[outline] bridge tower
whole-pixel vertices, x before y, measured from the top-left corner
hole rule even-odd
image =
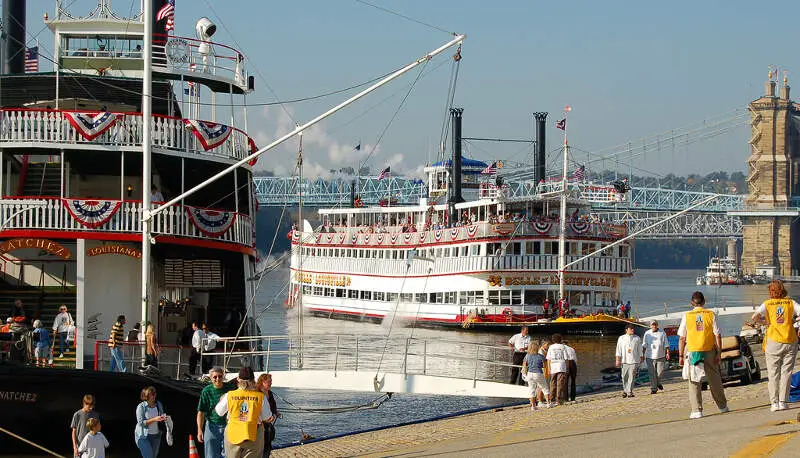
[[[796,274],[800,264],[800,225],[792,222],[800,215],[796,203],[800,195],[800,105],[790,101],[788,79],[784,73],[780,94],[776,96],[777,73],[770,68],[765,95],[750,103],[748,107],[751,115],[752,136],[750,140],[751,154],[748,160],[748,180],[749,194],[745,200],[745,210],[736,213],[743,218],[743,241],[742,268],[744,273],[773,273],[785,276]]]

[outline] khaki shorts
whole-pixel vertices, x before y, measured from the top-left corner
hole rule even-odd
[[[534,397],[536,394],[537,388],[542,390],[542,392],[545,396],[549,396],[550,392],[548,384],[543,373],[538,373],[528,372],[527,377],[527,381],[529,389],[530,397]]]

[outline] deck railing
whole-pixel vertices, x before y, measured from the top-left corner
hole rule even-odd
[[[244,67],[245,59],[243,54],[235,49],[223,44],[200,40],[195,38],[155,34],[153,46],[153,66],[174,70],[204,74],[226,79],[238,86],[243,87],[247,84],[247,74]],[[170,47],[181,52],[169,54]],[[172,58],[171,55],[181,55],[177,58]]]
[[[7,230],[25,229],[30,230],[54,230],[133,233],[141,233],[141,221],[142,205],[141,201],[120,201],[120,207],[107,221],[97,227],[91,228],[77,220],[69,211],[66,203],[70,200],[53,197],[31,198],[27,197],[16,202],[12,199],[5,199],[0,204],[0,222],[4,222],[2,229]],[[163,235],[206,239],[243,245],[251,247],[253,243],[253,227],[251,218],[246,214],[237,213],[231,226],[219,236],[209,235],[200,231],[188,216],[185,207],[173,206],[153,217],[151,229],[154,235]],[[43,201],[44,205],[31,205],[32,201]]]
[[[1,109],[0,114],[0,144],[12,142],[16,146],[36,146],[40,144],[57,144],[61,146],[75,145],[85,147],[90,145],[139,148],[142,144],[143,128],[143,116],[139,113],[114,113],[120,116],[113,126],[90,141],[84,138],[65,117],[66,110],[12,109]],[[206,156],[235,160],[239,160],[249,155],[251,151],[251,141],[245,132],[233,127],[230,135],[221,145],[206,151],[191,130],[186,128],[185,119],[158,115],[152,115],[152,139],[154,148]]]

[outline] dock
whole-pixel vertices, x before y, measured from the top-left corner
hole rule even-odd
[[[618,456],[623,453],[646,457],[683,456],[690,454],[696,457],[744,456],[763,456],[784,457],[795,456],[800,445],[800,403],[786,411],[770,413],[765,370],[762,381],[744,387],[736,381],[725,385],[731,412],[719,414],[708,390],[704,392],[705,418],[689,421],[688,388],[677,370],[669,371],[664,391],[651,396],[649,386],[635,388],[636,398],[623,399],[618,391],[606,391],[579,397],[577,401],[561,407],[531,411],[528,405],[481,412],[429,422],[391,428],[279,449],[272,454],[277,457],[354,456],[386,457],[401,456],[518,457],[532,453],[555,456]]]

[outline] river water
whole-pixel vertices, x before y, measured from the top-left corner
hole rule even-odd
[[[283,416],[277,425],[276,445],[283,445],[299,441],[303,432],[318,439],[362,430],[423,420],[477,409],[488,408],[509,403],[507,399],[448,396],[397,394],[376,409],[339,413],[323,413],[307,411],[313,409],[330,409],[364,404],[372,401],[380,394],[336,391],[277,389],[279,409],[283,409]],[[759,305],[767,296],[767,285],[727,286],[695,286],[695,278],[699,272],[692,270],[642,270],[622,282],[622,301],[631,300],[634,315],[645,316],[684,310],[692,293],[698,289],[705,294],[708,306],[746,306]],[[405,328],[383,324],[305,317],[304,322],[304,335],[351,335],[384,337],[389,333],[394,337],[408,337],[482,343],[502,346],[506,344],[510,333],[464,331],[448,329]],[[296,314],[283,308],[288,271],[284,269],[273,272],[262,280],[257,297],[256,310],[260,312],[259,322],[263,333],[267,335],[295,334],[297,329]],[[600,337],[584,337],[568,336],[569,342],[576,350],[578,358],[578,385],[593,384],[602,378],[601,370],[613,366],[616,336]],[[730,315],[719,318],[724,335],[738,334],[741,324],[749,316]],[[789,292],[800,294],[799,284]]]

